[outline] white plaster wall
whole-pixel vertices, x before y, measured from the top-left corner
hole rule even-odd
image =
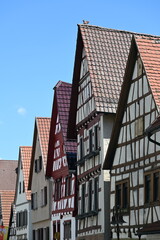
[[[21,169],[21,165],[18,170],[19,171],[18,176],[19,174],[18,178],[19,177],[17,189],[17,197],[15,203],[17,205],[21,204],[22,202],[22,204],[27,201],[26,194],[27,193],[23,192],[23,183],[24,179],[23,174],[23,169]],[[21,193],[19,193],[20,187],[20,181],[21,183]]]
[[[35,167],[35,163],[34,161],[33,168],[33,174],[32,179],[31,192],[33,193],[37,192],[38,209],[34,210],[32,210],[32,223],[34,223],[44,221],[47,219],[49,220],[50,216],[49,205],[49,179],[48,181],[45,177],[45,174],[43,165],[42,163],[42,168],[40,172],[38,173],[37,173],[34,171]],[[46,185],[47,187],[47,205],[43,207],[41,207],[41,189],[43,189]],[[42,156],[39,142],[39,140],[37,137],[36,146],[35,155],[34,159],[38,159],[41,154]],[[43,163],[43,160],[42,161]]]
[[[27,227],[23,227],[17,228],[16,233],[17,237],[18,235],[27,234],[27,238],[30,240],[32,240],[32,230],[31,215],[31,202],[29,201],[27,202],[22,203],[24,204],[16,205],[16,212],[18,212],[22,211],[27,210]]]

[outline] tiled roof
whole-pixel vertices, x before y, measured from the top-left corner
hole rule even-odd
[[[159,111],[160,111],[160,37],[142,36],[136,36],[135,38],[138,49],[140,53],[141,58],[143,62],[147,76],[154,98],[155,101]],[[152,124],[146,131],[148,133],[156,130],[160,128],[160,116],[157,117],[157,118]]]
[[[15,190],[16,180],[16,175],[17,177],[15,170],[16,169],[18,165],[18,161],[12,160],[0,160],[0,190]]]
[[[122,83],[126,65],[127,60],[129,52],[132,35],[133,34],[129,32],[110,29],[84,24],[85,25],[79,25],[79,27],[86,54],[91,81],[93,92],[94,97],[96,105],[96,110],[102,112],[106,112],[115,113],[117,106]]]
[[[28,146],[21,146],[20,149],[20,153],[23,169],[24,182],[25,186],[25,191],[27,199],[28,200],[32,199],[31,198],[31,191],[29,190],[28,189],[29,174],[31,161],[32,147]]]
[[[11,190],[0,190],[0,195],[2,210],[3,225],[5,226],[9,226],[10,215],[11,211],[11,206],[13,202],[14,198],[15,191]]]
[[[138,49],[146,71],[148,80],[156,103],[159,110],[160,112],[160,38],[148,36],[149,37],[145,36],[142,37],[138,36],[136,38],[135,37],[138,48]]]
[[[67,141],[67,135],[68,119],[69,115],[70,103],[71,94],[72,84],[67,83],[65,82],[59,81],[55,87],[56,91],[57,103],[59,118],[61,125],[64,139],[65,143],[66,151],[69,152],[76,152],[77,143],[74,141]]]
[[[50,125],[51,119],[49,118],[41,117],[37,117],[36,120],[38,132],[39,139],[40,141],[40,145],[42,153],[42,157],[43,161],[44,169],[46,169],[47,159],[48,149],[49,137],[50,129]]]

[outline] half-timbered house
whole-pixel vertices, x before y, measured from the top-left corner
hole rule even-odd
[[[50,118],[40,117],[35,118],[35,124],[32,149],[31,164],[29,176],[29,184],[28,189],[31,190],[31,199],[32,221],[32,240],[46,240],[51,239],[52,230],[51,225],[51,208],[50,201],[52,190],[50,180],[46,178],[46,168],[48,148],[49,137],[50,125]]]
[[[103,171],[102,168],[111,133],[114,120],[122,82],[129,51],[132,35],[132,33],[83,24],[78,26],[78,32],[73,79],[68,133],[68,137],[72,139],[77,139],[78,148],[77,149],[77,161],[78,197],[77,234],[77,239],[81,240],[98,239],[109,239],[110,235],[109,226],[109,187],[110,179],[108,171]]]
[[[76,192],[76,150],[77,143],[74,141],[68,140],[66,136],[67,134],[68,117],[69,113],[71,90],[71,84],[59,81],[54,89],[54,96],[52,112],[51,125],[50,135],[49,142],[48,159],[47,166],[47,175],[53,179],[53,187],[52,210],[53,238],[54,240],[56,239],[75,240],[76,228],[75,220],[76,202],[75,196]]]
[[[155,143],[160,141],[160,132],[153,131],[151,135],[152,140],[151,142],[147,135],[150,132],[148,128],[159,114],[160,108],[160,47],[160,38],[151,36],[136,36],[132,41],[132,43],[125,74],[115,122],[110,142],[105,160],[104,169],[110,169],[111,177],[111,195],[110,199],[111,205],[111,229],[113,238],[126,239],[128,238],[135,239],[143,238],[148,240],[153,239],[160,239],[160,146]],[[148,130],[146,135],[146,128]]]
[[[19,153],[18,166],[16,171],[17,173],[17,177],[15,195],[14,203],[15,207],[16,217],[16,239],[18,240],[23,239],[27,239],[32,240],[32,233],[31,212],[31,193],[28,189],[29,172],[30,168],[31,159],[32,147],[28,146],[23,146],[19,148]],[[14,205],[13,207],[13,214],[14,212]]]

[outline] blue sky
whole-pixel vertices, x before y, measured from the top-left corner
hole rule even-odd
[[[32,146],[35,117],[50,117],[51,113],[53,97],[53,88],[59,80],[70,82],[72,81],[73,68],[77,34],[77,24],[82,23],[82,20],[89,20],[90,24],[99,26],[149,34],[160,35],[160,0],[136,0],[132,1],[124,0],[83,0],[79,1],[75,0],[16,0],[0,0],[0,85],[1,89],[0,94],[0,159],[8,159],[6,160],[18,159],[19,146]]]

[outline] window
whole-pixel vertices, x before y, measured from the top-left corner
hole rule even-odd
[[[55,192],[54,196],[56,197],[54,197],[56,201],[59,200],[60,200],[61,196],[61,186],[62,180],[61,179],[57,179],[55,183]]]
[[[83,138],[80,138],[80,159],[82,160],[84,156],[84,147]]]
[[[37,191],[36,193],[32,193],[31,196],[31,208],[34,210],[38,208],[37,197]]]
[[[67,176],[66,179],[65,193],[65,196],[70,196],[71,195],[71,191],[72,177],[71,176]]]
[[[98,197],[99,199],[99,193],[98,195],[99,191],[99,182],[98,184],[99,180],[98,177],[94,179],[94,211],[98,211],[99,202]]]
[[[85,213],[85,184],[82,184],[82,188],[81,197],[81,214]]]
[[[148,203],[155,202],[159,201],[160,198],[159,193],[160,195],[159,191],[160,183],[160,172],[156,170],[157,171],[149,172],[151,173],[146,173],[144,177],[144,193],[145,203]]]
[[[46,186],[42,189],[41,190],[41,207],[43,207],[47,205],[47,186]]]
[[[128,180],[124,180],[124,181],[116,183],[116,198],[115,196],[116,201],[115,203],[117,207],[124,209],[127,209],[129,206],[129,182]]]
[[[88,212],[92,211],[92,181],[91,179],[88,183]]]
[[[32,232],[33,240],[36,240],[36,233],[34,229]]]
[[[98,139],[99,141],[98,134],[98,126],[97,124],[94,128],[94,147],[95,151],[98,150],[98,146],[99,148],[98,143]]]
[[[89,153],[93,152],[92,151],[93,144],[92,137],[92,130],[93,129],[89,130]]]
[[[25,184],[23,180],[23,192],[25,192]]]
[[[28,217],[28,213],[27,210],[24,210],[23,215],[23,225],[26,226],[27,226]]]
[[[42,156],[38,156],[40,157],[37,159],[35,159],[35,172],[37,172],[37,173],[41,171],[42,167]]]
[[[48,240],[49,238],[49,227],[45,228],[45,240]]]
[[[151,201],[151,197],[150,199],[151,195],[151,176],[150,175],[146,175],[145,178],[145,203],[149,203]]]
[[[18,212],[16,214],[16,227],[19,227],[17,228],[22,227],[26,227],[27,225],[27,212],[28,214],[27,210],[22,211]]]
[[[64,224],[64,239],[67,240],[71,239],[71,221],[65,221]]]
[[[21,182],[19,182],[19,192],[21,195]]]
[[[153,200],[154,202],[159,200],[159,184],[160,186],[159,181],[159,172],[155,172],[153,176],[153,183],[154,187],[153,192]]]

